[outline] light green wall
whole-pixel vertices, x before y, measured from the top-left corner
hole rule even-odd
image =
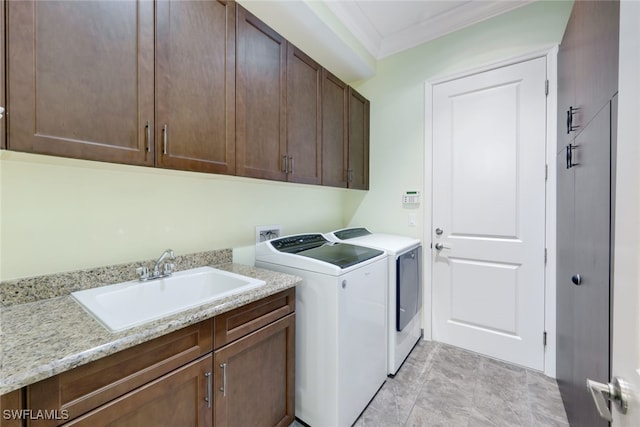
[[[328,231],[351,224],[367,226],[377,231],[396,232],[422,238],[423,226],[407,227],[407,213],[416,213],[419,221],[423,218],[425,201],[418,210],[403,210],[401,203],[402,190],[423,190],[424,136],[424,81],[435,76],[458,71],[559,42],[570,11],[571,2],[539,2],[380,61],[376,77],[355,86],[371,100],[371,191],[364,192],[213,175],[119,165],[0,151],[0,280],[31,276],[157,257],[168,246],[179,254],[232,247],[237,261],[252,262],[255,225],[282,224],[285,234],[312,231]]]
[[[343,226],[347,216],[345,199],[347,190],[207,174],[120,165],[0,151],[0,241],[1,279],[18,278],[158,257],[165,248],[173,248],[177,254],[224,248],[237,248],[240,261],[252,262],[255,226],[281,224],[285,233],[313,231],[326,231]]]
[[[349,220],[349,225],[365,225],[377,231],[405,234],[421,239],[425,233],[423,221],[425,209],[430,209],[429,201],[424,198],[419,209],[403,209],[401,201],[402,192],[406,190],[421,190],[425,195],[423,170],[425,159],[425,81],[496,62],[558,44],[561,40],[573,3],[565,1],[540,1],[379,61],[376,76],[366,81],[358,82],[353,85],[371,101],[370,146],[371,190],[353,209],[355,214]],[[418,218],[418,227],[408,227],[408,214],[416,214]]]

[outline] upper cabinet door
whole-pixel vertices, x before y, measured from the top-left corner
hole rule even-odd
[[[287,169],[289,181],[311,184],[321,184],[321,158],[322,154],[321,133],[321,103],[322,67],[293,45],[288,43],[287,73]]]
[[[370,104],[368,100],[351,88],[349,88],[349,128],[348,143],[349,147],[348,164],[348,188],[369,190],[369,124]]]
[[[322,184],[328,186],[347,187],[348,151],[348,86],[325,69],[323,73],[322,116]]]
[[[580,117],[577,133],[583,128],[587,126],[603,107],[607,105],[618,89],[619,27],[619,11],[620,5],[618,1],[575,1],[572,13],[576,18],[578,29],[576,37],[578,47],[575,54],[576,104],[580,109],[579,113]]]
[[[286,180],[286,80],[286,40],[238,4],[237,9],[237,49],[236,70],[237,74],[236,99],[236,158],[237,174],[243,176],[279,180]]]
[[[177,169],[229,174],[234,174],[235,168],[235,3],[222,1],[191,1],[157,0],[157,92],[156,155],[158,166]]]
[[[154,3],[147,1],[104,1],[79,2],[61,1],[7,1],[8,21],[8,148],[12,150],[122,163],[154,165],[154,152],[148,150],[152,144],[154,112]]]

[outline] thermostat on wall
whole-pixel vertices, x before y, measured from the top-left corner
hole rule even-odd
[[[420,203],[420,191],[405,191],[403,195],[403,204],[406,205],[419,205]]]

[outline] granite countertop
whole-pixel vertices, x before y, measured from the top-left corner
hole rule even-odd
[[[244,265],[228,263],[215,267],[225,270],[266,281],[266,285],[192,309],[137,327],[115,333],[110,332],[67,295],[3,307],[1,312],[0,355],[0,395],[4,394],[92,361],[166,334],[295,286],[301,281],[298,277]]]

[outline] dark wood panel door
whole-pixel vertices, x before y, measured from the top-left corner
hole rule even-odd
[[[348,188],[369,190],[369,122],[370,106],[369,101],[353,89],[349,87],[349,104],[348,165]]]
[[[237,4],[237,46],[236,71],[237,75],[236,98],[236,158],[237,174],[242,176],[278,180],[286,180],[284,160],[286,149],[286,40],[249,12]]]
[[[575,269],[571,276],[580,275],[580,285],[574,285],[574,344],[573,378],[576,389],[575,400],[573,404],[575,417],[571,420],[579,425],[608,425],[598,414],[592,398],[585,386],[587,378],[604,383],[609,382],[610,354],[610,231],[611,219],[610,215],[611,199],[610,187],[611,133],[611,110],[608,103],[576,138],[575,161],[575,238],[574,243]]]
[[[576,16],[578,28],[576,37],[579,48],[576,49],[575,66],[576,104],[580,109],[579,113],[582,126],[586,126],[609,101],[617,91],[618,85],[619,31],[619,0],[595,1],[581,0],[575,2],[572,13]]]
[[[58,1],[8,1],[8,134],[7,147],[12,150],[105,161],[145,165],[154,165],[154,151],[147,151],[153,137],[154,101],[154,3],[146,1],[105,1],[80,2]]]
[[[235,173],[235,3],[223,1],[192,1],[158,0],[157,5],[157,94],[156,157],[158,166],[177,169],[229,174]]]
[[[215,380],[215,410],[214,425],[219,427],[244,426],[287,427],[294,421],[295,377],[295,314],[291,314],[222,348],[214,353]]]
[[[348,86],[339,79],[326,70],[323,70],[322,93],[322,184],[328,186],[347,187],[348,151]]]
[[[320,184],[322,177],[321,163],[322,149],[321,129],[322,119],[321,101],[322,95],[322,67],[289,42],[287,56],[287,164],[288,180],[301,183],[314,184]]]
[[[576,347],[574,322],[575,312],[575,294],[578,288],[572,282],[571,278],[575,271],[575,235],[574,231],[575,219],[575,168],[567,164],[567,147],[572,141],[567,143],[557,157],[557,258],[556,281],[556,314],[557,318],[556,337],[556,374],[558,385],[564,400],[569,403],[575,401],[576,387],[573,376],[573,368]],[[573,411],[573,408],[567,405],[567,410]]]
[[[64,425],[67,426],[114,426],[123,427],[156,426],[161,427],[190,426],[207,427],[212,425],[212,406],[207,402],[209,389],[208,382],[211,378],[212,366],[212,354],[188,364],[130,393],[110,402],[95,410]]]

